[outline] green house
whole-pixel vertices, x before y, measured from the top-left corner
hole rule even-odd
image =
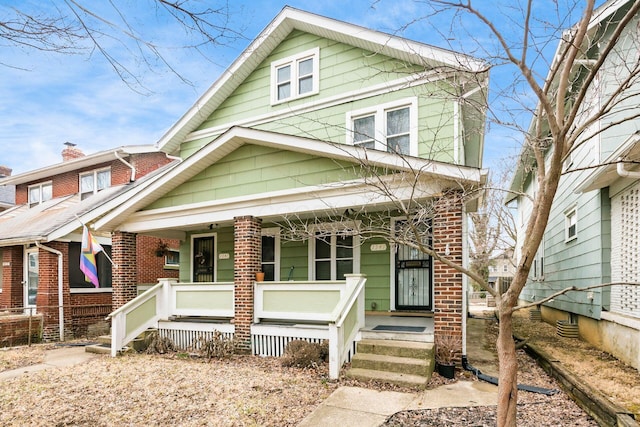
[[[125,306],[114,314],[114,333],[128,336],[147,326],[146,318],[177,321],[191,316],[221,320],[215,328],[231,335],[244,347],[260,354],[259,340],[277,337],[338,340],[345,354],[353,352],[353,341],[359,339],[367,317],[379,315],[391,322],[391,313],[421,320],[421,340],[431,342],[440,332],[462,336],[464,279],[451,264],[465,264],[468,251],[464,239],[466,213],[475,207],[469,191],[483,184],[482,155],[488,77],[484,64],[468,56],[286,7],[161,139],[158,148],[182,161],[130,197],[114,201],[113,209],[92,225],[96,230],[112,233],[114,260],[114,306]],[[139,298],[147,301],[132,324],[118,331],[116,316],[135,306],[136,279],[125,267],[136,262],[130,244],[136,234],[180,239],[180,282],[163,282]],[[172,309],[160,308],[162,298],[174,298]],[[339,325],[336,336],[327,325]]]

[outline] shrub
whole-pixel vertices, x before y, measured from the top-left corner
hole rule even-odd
[[[214,335],[210,340],[202,336],[198,337],[192,346],[192,350],[200,357],[205,357],[208,361],[214,358],[218,359],[231,357],[235,352],[235,344],[233,340],[225,337],[221,332],[215,330]]]
[[[328,342],[324,341],[321,343],[313,343],[303,340],[292,340],[286,347],[283,355],[281,358],[281,365],[288,367],[315,368],[328,358]]]
[[[167,337],[163,337],[156,331],[152,331],[146,335],[144,340],[145,352],[148,354],[165,354],[171,352],[175,352],[176,350],[175,344]]]

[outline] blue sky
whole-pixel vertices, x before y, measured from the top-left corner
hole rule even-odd
[[[286,4],[312,12],[442,47],[470,49],[478,40],[486,49],[493,45],[476,22],[467,22],[464,27],[476,40],[455,26],[460,24],[449,16],[433,15],[425,20],[412,21],[429,13],[425,6],[417,2],[405,0],[388,1],[354,0],[347,2],[340,0],[306,1],[244,0],[229,2],[231,9],[229,26],[243,35],[226,46],[212,46],[202,49],[202,54],[180,49],[188,36],[173,24],[156,20],[149,0],[139,2],[126,2],[125,11],[131,14],[132,20],[157,40],[175,70],[193,84],[186,84],[167,69],[159,66],[150,71],[136,64],[136,56],[124,54],[120,58],[133,69],[143,72],[143,86],[133,90],[125,84],[98,53],[79,55],[63,55],[16,48],[0,41],[0,164],[12,168],[15,174],[60,162],[64,141],[73,142],[87,154],[124,145],[153,144],[164,134]],[[520,136],[492,125],[486,141],[485,164],[489,165],[500,156],[517,154]],[[21,0],[13,3],[23,10],[42,10],[63,3],[58,0]],[[518,21],[519,11],[508,6],[513,2],[505,1],[502,8],[492,2],[478,2],[503,13]],[[555,13],[544,4],[556,4],[550,1],[536,2],[550,19],[570,24],[563,11]],[[492,87],[509,79],[509,74],[493,74]],[[123,48],[116,41],[106,39],[105,44],[117,54]],[[8,13],[6,2],[0,8],[0,19]],[[556,43],[551,41],[545,51],[551,56]],[[500,20],[506,29],[511,28],[508,21]],[[456,40],[446,34],[450,31],[457,35]],[[112,11],[105,10],[106,15],[111,17]],[[540,31],[548,31],[543,24]]]

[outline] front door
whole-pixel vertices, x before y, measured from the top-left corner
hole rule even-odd
[[[432,310],[432,258],[411,245],[407,244],[397,244],[395,258],[395,297],[397,310]],[[413,233],[407,232],[405,221],[398,221],[395,229],[406,235],[406,239],[413,240]],[[426,233],[429,224],[425,224],[422,231]],[[425,244],[430,244],[430,242],[425,242]]]
[[[193,256],[192,263],[193,268],[192,273],[192,278],[193,282],[213,282],[216,280],[215,275],[215,235],[207,235],[203,236],[193,237],[192,244],[192,252]]]
[[[35,307],[39,280],[39,269],[38,248],[33,248],[26,251],[26,257],[24,277],[25,277],[23,294],[24,296],[24,307]]]

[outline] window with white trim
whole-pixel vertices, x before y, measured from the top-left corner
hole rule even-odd
[[[29,206],[32,207],[44,202],[52,199],[52,182],[46,182],[28,186],[28,192]]]
[[[365,109],[349,112],[346,119],[348,132],[347,137],[348,143],[365,148],[416,156],[418,151],[417,146],[417,98],[410,98]]]
[[[111,183],[111,178],[110,169],[99,169],[86,173],[80,174],[80,191],[81,199],[83,200],[92,195],[109,187]]]
[[[359,238],[350,229],[345,227],[341,229],[328,226],[326,227],[319,227],[314,234],[315,238],[310,245],[312,265],[311,266],[312,276],[311,280],[345,280],[345,274],[355,273],[359,272]]]
[[[164,268],[169,269],[174,269],[179,268],[180,258],[179,254],[180,256],[179,250],[173,249],[168,249],[168,250],[164,257]]]
[[[261,251],[262,255],[261,266],[261,271],[265,273],[265,281],[280,281],[280,230],[277,228],[267,228],[262,230],[262,247]]]
[[[271,76],[272,80],[271,89],[271,103],[275,104],[319,93],[319,48],[315,48],[271,63]]]
[[[565,213],[565,241],[569,241],[573,240],[577,238],[577,211],[575,207]]]

